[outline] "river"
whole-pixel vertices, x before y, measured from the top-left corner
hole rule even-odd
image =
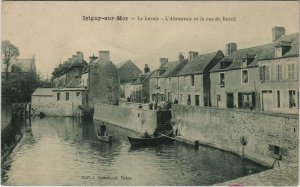
[[[266,170],[266,168],[248,160],[244,160],[236,155],[218,150],[210,147],[200,146],[199,150],[195,150],[192,146],[177,142],[151,147],[132,148],[127,139],[127,135],[136,136],[137,134],[131,131],[120,128],[113,125],[106,124],[109,132],[113,137],[113,144],[96,141],[96,132],[99,127],[100,122],[96,121],[83,121],[78,119],[62,117],[47,117],[42,119],[36,118],[31,120],[31,125],[27,125],[23,130],[24,132],[23,137],[9,157],[2,164],[2,185],[60,185],[116,185],[211,185]]]

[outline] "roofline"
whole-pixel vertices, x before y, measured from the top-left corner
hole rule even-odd
[[[250,68],[256,68],[260,66],[256,65],[254,66],[250,66],[243,68],[242,67],[238,68],[225,69],[210,71],[209,73],[223,72],[227,71],[236,70]]]
[[[258,61],[271,60],[283,59],[288,58],[299,57],[299,54],[295,54],[293,55],[289,55],[277,58],[267,58],[259,60],[257,61],[260,62]]]

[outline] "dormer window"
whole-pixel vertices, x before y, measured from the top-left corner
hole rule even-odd
[[[246,53],[243,55],[242,66],[243,68],[247,67],[252,61],[253,63],[254,58],[255,60],[255,55],[254,54],[250,54]]]
[[[280,41],[275,47],[275,58],[279,58],[283,56],[291,47],[291,43],[290,42]]]
[[[232,59],[228,57],[225,57],[220,63],[221,69],[224,69],[230,65],[232,61]]]

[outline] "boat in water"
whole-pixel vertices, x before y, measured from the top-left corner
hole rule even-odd
[[[155,145],[164,143],[174,141],[173,136],[173,130],[162,133],[161,132],[158,136],[140,137],[133,137],[127,136],[127,137],[129,141],[132,146],[138,145],[140,146],[151,145]]]
[[[101,135],[97,134],[97,137],[99,141],[107,142],[108,143],[112,143],[112,136],[108,134],[104,136],[99,136]]]

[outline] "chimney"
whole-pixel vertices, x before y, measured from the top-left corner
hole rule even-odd
[[[225,56],[227,56],[236,51],[237,49],[237,44],[235,43],[227,43],[226,46]]]
[[[102,60],[106,61],[110,61],[110,52],[108,51],[99,51],[99,59]]]
[[[150,69],[146,63],[144,69],[144,74],[148,73],[149,71],[150,73]]]
[[[168,58],[160,58],[160,67],[167,63],[168,63]]]
[[[284,27],[280,27],[276,26],[277,27],[273,27],[272,30],[272,42],[276,41],[280,36],[285,35],[285,28]]]
[[[79,62],[82,62],[83,60],[83,53],[79,51],[77,51],[77,58]]]
[[[91,63],[99,57],[94,56],[94,53],[92,57],[91,55],[89,58],[89,62]]]
[[[198,52],[190,51],[189,50],[189,54],[188,61],[191,62],[198,54]]]
[[[179,52],[178,58],[178,62],[182,63],[184,61],[184,57],[182,53],[183,52]]]

